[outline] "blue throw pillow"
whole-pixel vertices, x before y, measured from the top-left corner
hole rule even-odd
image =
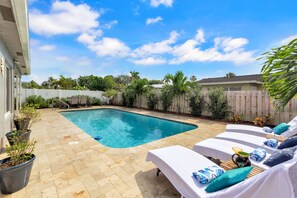
[[[278,146],[278,149],[283,149],[295,146],[297,145],[297,136],[295,136],[287,139]]]
[[[285,123],[282,123],[273,128],[273,132],[278,135],[279,135],[284,132],[287,131],[290,126],[291,125],[289,125]]]
[[[218,191],[233,185],[242,181],[245,179],[253,168],[254,167],[248,166],[250,167],[246,167],[234,169],[227,171],[223,174],[214,180],[209,184],[205,190],[205,191],[209,193]]]
[[[275,148],[278,144],[278,140],[277,140],[273,138],[271,139],[269,139],[265,141],[264,142],[265,145],[270,147]]]
[[[217,166],[211,166],[206,168],[205,168],[201,170],[196,171],[198,172],[193,172],[193,176],[200,182],[198,183],[205,184],[210,183],[212,181],[216,178],[223,174],[225,171],[221,167]]]
[[[293,158],[294,157],[294,153],[296,149],[297,148],[289,148],[291,149],[287,149],[281,150],[276,152],[272,155],[265,161],[264,161],[263,165],[264,164],[270,167],[274,166],[289,160]]]

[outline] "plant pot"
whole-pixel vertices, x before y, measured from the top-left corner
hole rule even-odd
[[[29,118],[22,118],[24,119],[20,119],[14,120],[14,124],[15,124],[17,130],[20,131],[24,130],[28,130],[28,129],[30,122],[31,119]]]
[[[21,164],[15,166],[2,169],[0,169],[0,188],[2,193],[4,194],[8,194],[13,193],[23,188],[28,184],[33,164],[33,163],[35,159],[35,155],[33,155],[33,157],[29,160]],[[10,158],[6,158],[2,160],[0,160],[0,164],[2,164],[10,160]]]
[[[12,134],[16,132],[17,131],[11,131],[13,132],[6,133],[6,138],[7,136],[8,141],[11,146],[14,145],[14,144],[16,140],[12,137],[18,137],[17,140],[17,141],[21,142],[26,141],[24,142],[28,142],[30,138],[31,130],[29,129],[25,131],[17,132],[20,133],[16,135]]]

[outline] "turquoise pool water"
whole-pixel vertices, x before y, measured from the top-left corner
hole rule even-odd
[[[125,148],[137,146],[146,143],[150,142],[197,128],[197,126],[153,117],[112,109],[99,109],[97,110],[88,110],[76,111],[62,112],[62,115],[72,122],[100,143],[106,146],[114,148]]]

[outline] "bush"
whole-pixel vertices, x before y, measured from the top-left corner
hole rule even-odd
[[[34,108],[38,109],[43,108],[47,108],[48,106],[48,104],[46,100],[41,96],[32,95],[26,98],[26,106],[34,107]]]
[[[157,106],[159,101],[159,96],[158,98],[157,94],[153,93],[150,93],[147,97],[147,106],[150,110],[154,110]]]
[[[160,97],[162,108],[163,111],[167,111],[170,106],[171,106],[173,99],[173,95],[171,91],[166,87],[165,86],[162,90],[161,97]]]
[[[230,119],[229,121],[233,123],[240,124],[238,123],[242,123],[242,119],[240,115],[233,115]]]
[[[211,117],[217,119],[224,119],[227,115],[229,108],[227,100],[227,98],[224,94],[224,90],[221,88],[217,88],[212,90],[209,92],[209,100],[208,109],[211,114]]]
[[[99,106],[103,105],[103,103],[99,98],[93,97],[91,98],[90,99],[90,104],[93,105]]]
[[[136,96],[134,92],[132,91],[134,90],[127,89],[123,94],[124,98],[123,96],[123,105],[124,103],[126,107],[134,107],[135,99],[136,101]]]
[[[200,116],[202,114],[204,107],[204,102],[205,104],[204,97],[202,96],[200,96],[200,92],[197,91],[197,92],[191,94],[189,100],[189,105],[191,114],[195,116]]]
[[[59,107],[58,98],[50,98],[46,100],[46,102],[48,106],[49,107],[58,108]]]

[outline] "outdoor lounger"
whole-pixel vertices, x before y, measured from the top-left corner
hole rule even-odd
[[[243,133],[257,136],[264,137],[269,133],[265,132],[264,132],[263,128],[254,126],[237,124],[228,124],[226,127],[226,131],[228,132],[232,132]],[[296,116],[288,123],[290,126],[290,128],[288,130],[281,134],[282,136],[287,137],[293,136],[297,134],[297,116]]]
[[[214,197],[218,198],[221,197],[225,198],[234,197],[246,198],[255,197],[281,197],[292,198],[297,196],[297,189],[296,185],[297,181],[297,170],[296,159],[293,159],[284,163],[277,165],[263,172],[225,189],[211,193],[207,193],[205,189],[207,185],[200,184],[192,175],[192,173],[209,166],[217,165],[200,154],[199,154],[189,149],[179,146],[172,146],[150,151],[147,155],[146,160],[154,163],[169,180],[177,190],[181,193],[182,197],[191,198],[207,197],[209,198]]]
[[[193,146],[192,150],[204,156],[225,161],[231,160],[231,158],[234,153],[232,147],[237,147],[243,149],[243,151],[250,153],[254,151],[257,148],[255,148],[245,145],[238,143],[225,140],[216,139],[212,138],[209,138],[198,143]],[[262,161],[258,162],[253,160],[251,160],[252,165],[255,165],[262,168],[263,169],[268,169],[270,168],[262,163],[271,156],[268,152],[265,157]]]
[[[245,145],[255,148],[259,148],[260,147],[266,150],[268,154],[269,152],[271,155],[274,151],[275,152],[277,147],[275,148],[270,147],[265,145],[264,142],[265,140],[266,142],[267,138],[263,137],[256,136],[247,134],[231,132],[225,132],[216,136],[215,139],[219,139],[224,140],[235,142]],[[279,142],[278,145],[280,144]]]

